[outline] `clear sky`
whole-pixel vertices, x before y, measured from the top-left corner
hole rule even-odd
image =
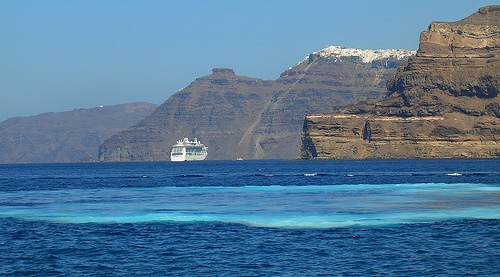
[[[183,0],[139,1],[115,0],[35,0],[0,0],[0,121],[16,116],[28,116],[48,112],[56,112],[141,101],[161,104],[171,95],[196,79],[211,73],[213,67],[226,67],[234,69],[237,75],[274,80],[285,70],[294,65],[310,53],[331,45],[367,49],[417,49],[420,32],[426,29],[430,21],[457,21],[477,11],[480,7],[499,3],[485,0],[324,0],[295,1],[291,0],[201,0],[197,1]]]

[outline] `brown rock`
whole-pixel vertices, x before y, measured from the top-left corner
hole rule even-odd
[[[368,102],[336,109],[333,114],[323,115],[308,115],[304,123],[302,151],[303,158],[337,159],[388,158],[418,158],[485,157],[500,157],[500,95],[500,6],[489,6],[481,9],[476,13],[460,21],[451,23],[434,22],[420,35],[420,44],[416,56],[411,58],[399,68],[395,76],[387,84],[389,91],[385,99],[374,102]]]
[[[313,112],[330,112],[334,105],[343,105],[369,99],[381,99],[386,93],[385,82],[395,73],[396,69],[409,55],[415,54],[411,51],[372,51],[343,49],[339,47],[330,47],[311,54],[292,68],[284,72],[278,80],[264,80],[235,75],[232,69],[217,68],[209,75],[197,79],[187,87],[173,95],[145,120],[105,141],[100,150],[100,161],[148,161],[169,160],[171,147],[175,141],[184,137],[197,138],[209,147],[207,159],[288,159],[300,157],[300,141],[304,115]],[[361,60],[360,53],[369,55]]]
[[[302,148],[303,158],[327,159],[418,158],[459,158],[463,157],[472,158],[500,157],[500,122],[497,117],[489,116],[472,117],[459,113],[448,113],[443,116],[427,116],[421,117],[369,116],[346,114],[308,115],[306,118]]]

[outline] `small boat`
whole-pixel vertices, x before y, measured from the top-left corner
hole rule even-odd
[[[449,176],[462,176],[462,174],[458,173],[449,173],[445,175]]]
[[[196,138],[192,141],[187,138],[181,139],[183,140],[178,140],[176,144],[172,146],[171,155],[171,161],[199,161],[203,160],[207,157],[208,153],[207,151],[207,147],[203,144]]]

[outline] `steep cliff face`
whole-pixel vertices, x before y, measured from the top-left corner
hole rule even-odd
[[[106,140],[100,148],[100,161],[146,161],[169,160],[170,149],[176,140],[185,137],[192,138],[196,137],[209,147],[208,159],[243,159],[295,158],[300,156],[300,137],[304,115],[313,112],[331,112],[334,105],[344,105],[368,99],[381,99],[385,94],[385,83],[395,72],[397,67],[415,52],[403,50],[382,50],[378,51],[349,49],[338,47],[329,47],[312,54],[292,68],[284,72],[278,80],[267,81],[235,75],[233,70],[220,68],[214,69],[212,74],[198,79],[182,90],[174,94],[147,118],[138,124]]]
[[[303,158],[330,159],[343,159],[426,158],[475,158],[500,157],[500,122],[497,116],[470,116],[460,113],[447,113],[441,116],[415,116],[409,117],[387,116],[368,116],[348,114],[307,115],[303,143]]]
[[[331,112],[335,107],[359,102],[365,100],[382,99],[386,93],[385,85],[388,79],[394,75],[398,66],[410,56],[415,54],[415,51],[403,50],[367,50],[344,48],[337,46],[330,46],[309,55],[302,61],[292,68],[282,73],[273,92],[270,105],[263,111],[261,121],[255,130],[256,142],[269,142],[255,149],[253,158],[297,158],[300,154],[300,137],[304,116],[309,113],[322,113]]]
[[[357,104],[339,108],[330,114],[311,114],[306,117],[303,131],[302,158],[336,159],[440,157],[440,158],[461,157],[500,157],[500,95],[500,6],[489,6],[460,21],[450,23],[434,22],[420,35],[420,44],[416,56],[412,57],[398,69],[397,74],[387,82],[388,96],[382,100]]]

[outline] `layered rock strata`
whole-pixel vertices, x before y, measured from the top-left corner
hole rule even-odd
[[[305,118],[302,141],[302,158],[331,159],[402,158],[411,158],[500,157],[500,6],[488,6],[464,19],[453,23],[434,22],[421,34],[419,48],[416,55],[399,67],[395,77],[387,82],[388,96],[380,101],[362,103],[339,108],[329,114],[310,114]]]
[[[340,47],[329,47],[309,55],[295,66],[286,71],[276,80],[263,80],[236,75],[232,69],[217,68],[209,75],[197,79],[184,89],[174,94],[161,105],[148,117],[141,122],[106,140],[100,148],[100,161],[154,161],[169,160],[170,150],[175,141],[184,137],[197,138],[209,147],[207,159],[288,159],[300,157],[301,132],[305,113],[331,112],[334,105],[345,105],[369,99],[380,99],[386,95],[385,82],[396,73],[396,68],[408,58],[415,51],[399,50],[369,50],[347,49]]]

